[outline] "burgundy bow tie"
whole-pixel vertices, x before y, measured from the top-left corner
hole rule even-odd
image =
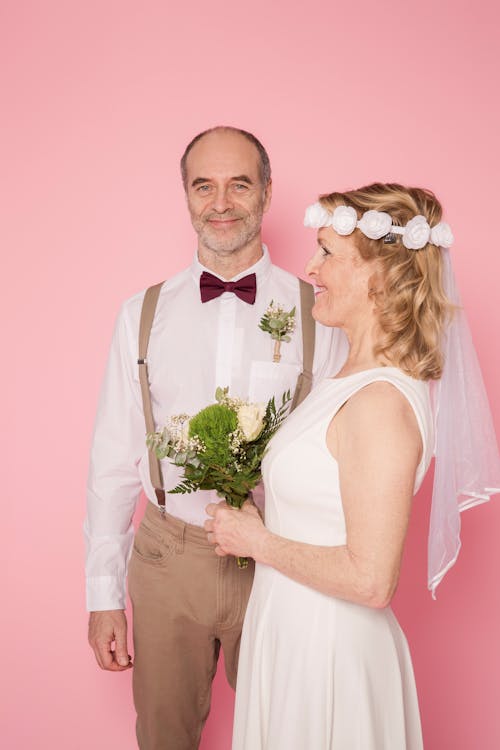
[[[202,303],[209,301],[222,295],[225,291],[232,292],[248,304],[254,304],[256,296],[256,277],[255,273],[250,274],[234,282],[222,280],[208,272],[204,271],[200,277],[200,290]]]

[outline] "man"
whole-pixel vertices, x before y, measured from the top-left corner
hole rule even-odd
[[[209,711],[211,686],[221,645],[224,650],[227,678],[234,689],[241,627],[254,569],[239,570],[233,558],[217,558],[203,531],[206,504],[218,500],[214,492],[201,491],[188,495],[167,494],[179,479],[180,472],[167,461],[162,462],[167,512],[162,514],[149,474],[143,411],[139,381],[137,343],[144,292],[126,301],[118,317],[97,415],[88,486],[88,512],[86,522],[89,625],[89,640],[100,667],[119,672],[131,668],[127,651],[125,583],[127,562],[130,555],[129,588],[134,614],[134,697],[137,714],[137,737],[141,750],[191,750],[198,747],[201,731]],[[158,301],[147,354],[153,417],[159,427],[167,416],[182,413],[192,414],[214,401],[215,388],[229,386],[230,394],[261,402],[294,388],[302,368],[302,338],[298,279],[272,265],[261,237],[261,221],[271,202],[271,176],[268,155],[258,140],[248,132],[221,126],[198,135],[188,146],[180,164],[191,222],[198,236],[197,254],[191,266],[163,284]],[[273,361],[274,341],[258,325],[271,300],[289,310],[296,306],[298,321],[290,342],[282,342],[280,363]],[[317,327],[314,371],[315,379],[333,373],[343,354],[331,330]],[[150,501],[135,539],[131,519],[142,488]]]

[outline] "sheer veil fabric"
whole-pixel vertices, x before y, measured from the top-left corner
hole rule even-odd
[[[456,308],[443,340],[444,365],[442,378],[434,384],[434,397],[436,428],[435,469],[428,549],[428,586],[434,599],[437,587],[457,559],[460,548],[460,515],[462,511],[489,500],[491,495],[500,492],[500,459],[492,417],[478,360],[465,314],[463,310],[448,250],[441,247],[443,258],[443,284],[446,295]]]

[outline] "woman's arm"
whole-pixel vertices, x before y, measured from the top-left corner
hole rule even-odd
[[[270,565],[292,579],[332,596],[373,607],[386,607],[395,592],[409,517],[415,476],[421,452],[421,437],[413,410],[405,397],[390,383],[377,382],[363,388],[348,401],[331,422],[327,434],[327,446],[339,465],[340,487],[346,524],[347,545],[334,547],[318,546],[292,541],[272,533],[264,527],[254,508],[244,506],[242,513],[221,505],[210,505],[208,513],[214,517],[205,525],[220,554],[238,554],[252,557],[258,562]]]

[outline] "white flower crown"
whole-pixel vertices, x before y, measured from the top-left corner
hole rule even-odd
[[[304,227],[318,228],[332,226],[337,233],[344,236],[351,234],[357,227],[370,239],[380,239],[384,237],[389,241],[390,235],[401,235],[403,244],[407,249],[418,250],[424,247],[428,243],[441,247],[448,248],[453,244],[454,239],[450,226],[443,221],[431,228],[426,219],[423,215],[417,215],[408,222],[405,227],[396,226],[392,224],[392,218],[388,213],[375,210],[367,210],[359,221],[354,208],[343,205],[337,206],[332,213],[317,202],[306,209],[304,221]]]

